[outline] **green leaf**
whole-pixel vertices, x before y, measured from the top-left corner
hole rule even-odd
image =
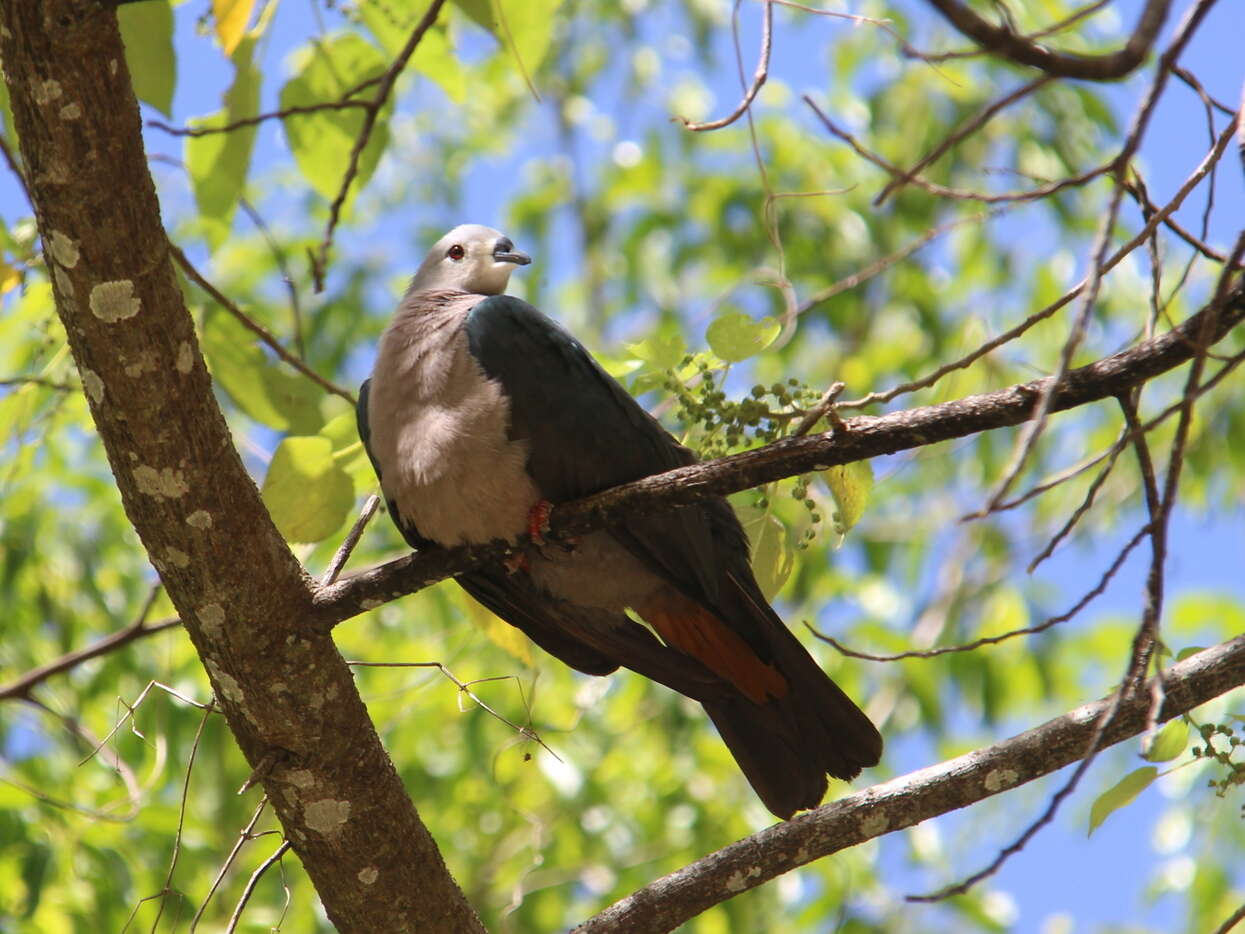
[[[208,241],[213,249],[219,248],[229,234],[233,214],[244,190],[257,127],[249,126],[225,132],[187,138],[185,160]],[[258,115],[261,77],[252,61],[255,39],[245,39],[237,48],[232,57],[235,70],[234,80],[225,97],[225,108],[214,115],[190,122],[194,127],[220,126]]]
[[[454,0],[454,4],[471,19],[484,29],[492,32],[494,28],[494,20],[492,0]]]
[[[254,6],[254,0],[213,0],[212,6],[217,38],[226,55],[232,56],[242,40]]]
[[[315,41],[302,51],[299,72],[283,88],[280,95],[280,108],[309,107],[339,100],[346,91],[382,74],[387,68],[386,60],[376,48],[357,35],[346,34]],[[362,108],[320,109],[312,113],[290,115],[283,120],[286,137],[301,172],[311,186],[325,199],[332,200],[336,197],[349,164],[351,152],[365,121]],[[352,184],[352,191],[358,191],[370,178],[388,141],[387,115],[392,105],[388,103],[373,127],[369,140],[360,155],[357,174]]]
[[[213,378],[248,416],[278,430],[312,435],[319,430],[324,420],[318,404],[324,391],[305,377],[269,360],[250,332],[232,316],[225,313],[211,315],[204,327],[202,345]]]
[[[835,506],[831,517],[836,534],[843,536],[857,523],[865,511],[874,481],[873,471],[869,461],[859,461],[848,464],[832,467],[820,473],[830,490]]]
[[[373,468],[358,434],[356,416],[352,411],[330,419],[319,432],[320,436],[328,439],[332,445],[333,457],[338,466],[348,474],[354,482],[356,490],[367,491],[377,488],[377,479]]]
[[[786,528],[777,518],[758,509],[754,518],[743,521],[751,545],[753,570],[758,584],[766,598],[772,600],[788,579],[794,566],[794,554],[789,542]]]
[[[444,23],[438,23],[424,34],[411,60],[412,67],[438,84],[452,102],[462,104],[471,82],[450,45],[448,30]],[[422,10],[413,9],[403,18],[394,4],[366,2],[356,7],[363,23],[380,44],[385,54],[391,58],[399,54],[409,37],[412,28],[423,15]]]
[[[343,525],[354,503],[354,485],[349,475],[336,464],[330,439],[313,435],[309,437],[288,437],[279,444],[274,454],[262,487],[263,500],[281,534],[290,542],[308,543],[322,541]]]
[[[171,5],[166,2],[130,3],[117,7],[116,13],[125,49],[126,62],[136,96],[165,115],[171,116],[177,73],[176,53],[173,42],[174,19]]]
[[[528,82],[546,57],[552,39],[556,12],[563,0],[455,0],[456,5],[472,20],[485,29],[515,58],[517,67]]]
[[[1099,796],[1091,806],[1088,834],[1092,835],[1095,829],[1113,812],[1129,804],[1156,779],[1159,770],[1153,766],[1146,766],[1137,769],[1124,776],[1120,781]]]
[[[29,843],[24,849],[21,861],[21,875],[26,891],[26,901],[22,914],[23,919],[30,919],[38,908],[44,886],[50,875],[49,870],[53,855],[51,848],[39,843]]]
[[[642,341],[628,344],[625,347],[630,354],[660,370],[669,370],[677,367],[686,354],[686,345],[681,334],[676,332],[663,336],[655,334]]]
[[[743,312],[730,312],[719,317],[710,324],[706,332],[706,339],[714,353],[727,362],[740,362],[758,354],[771,344],[780,332],[780,324],[775,318],[767,317],[755,322]]]
[[[1183,753],[1188,741],[1188,725],[1182,720],[1178,718],[1169,722],[1155,735],[1148,751],[1144,754],[1144,758],[1152,762],[1165,762],[1174,759]]]

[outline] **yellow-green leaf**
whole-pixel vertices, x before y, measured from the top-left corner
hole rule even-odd
[[[1145,766],[1128,773],[1113,786],[1101,794],[1093,803],[1091,808],[1088,832],[1090,835],[1112,813],[1130,803],[1155,780],[1159,771],[1153,766]]]
[[[351,477],[357,490],[365,492],[377,488],[377,478],[358,434],[356,416],[352,411],[330,419],[319,432],[320,436],[328,438],[332,446],[333,456],[336,464]]]
[[[244,189],[257,127],[248,126],[220,133],[188,137],[185,148],[185,160],[208,243],[215,249],[225,240],[231,227],[232,217]],[[192,121],[192,125],[201,127],[220,126],[255,116],[259,106],[260,76],[252,61],[255,39],[247,39],[239,45],[232,57],[235,70],[234,80],[225,97],[225,108],[212,116]]]
[[[760,589],[767,599],[773,599],[789,577],[794,565],[794,555],[785,526],[774,516],[758,511],[756,519],[745,521],[745,528],[751,544],[753,571]]]
[[[715,319],[706,330],[706,339],[714,353],[725,362],[740,362],[758,354],[771,344],[780,332],[779,321],[769,316],[756,322],[743,312],[730,312]]]
[[[253,10],[254,0],[213,0],[212,6],[216,27],[216,35],[226,56],[232,56],[242,39]]]
[[[866,509],[874,480],[872,468],[869,461],[858,461],[829,468],[821,474],[831,493],[835,506],[831,517],[835,531],[841,536],[846,534],[859,520]]]
[[[281,89],[280,100],[281,109],[314,106],[341,99],[345,92],[383,73],[388,65],[381,53],[358,35],[346,34],[315,41],[302,52],[299,72]],[[364,123],[363,109],[351,107],[318,110],[312,113],[287,116],[283,121],[286,136],[301,173],[319,194],[329,200],[335,199],[350,161],[350,155]],[[357,174],[352,183],[352,191],[358,191],[371,176],[388,141],[387,114],[392,105],[388,104],[372,128],[370,137],[359,158]]]
[[[135,93],[138,98],[166,115],[171,116],[177,69],[173,37],[174,21],[171,5],[166,2],[124,4],[115,9],[125,49],[125,58]]]
[[[1166,724],[1154,737],[1148,751],[1144,754],[1144,758],[1152,762],[1165,762],[1174,759],[1183,753],[1188,741],[1188,726],[1183,720],[1177,718]]]
[[[324,422],[319,403],[323,390],[304,376],[269,360],[250,332],[232,316],[218,312],[209,318],[204,328],[202,342],[204,354],[213,378],[248,416],[275,429],[306,434],[316,433]]]
[[[546,57],[552,37],[555,23],[555,13],[563,0],[455,0],[457,6],[472,20],[490,32],[515,59],[519,70],[528,81]]]
[[[463,599],[462,604],[470,621],[485,634],[488,639],[516,659],[529,666],[533,664],[531,643],[521,630],[503,620],[472,599]]]
[[[262,497],[279,531],[289,542],[310,543],[324,540],[343,525],[354,503],[354,486],[352,480],[334,461],[331,440],[318,436],[306,437],[288,437],[279,444],[274,454],[263,484]]]
[[[673,369],[679,365],[686,353],[686,346],[681,334],[675,332],[663,337],[655,334],[641,341],[626,345],[627,352],[661,370]]]

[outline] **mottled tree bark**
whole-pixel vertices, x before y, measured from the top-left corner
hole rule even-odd
[[[216,699],[337,928],[343,931],[482,931],[482,926],[448,872],[379,741],[347,668],[330,639],[304,625],[313,605],[310,582],[269,519],[219,410],[174,271],[142,142],[139,117],[114,13],[90,0],[8,0],[0,5],[0,47],[25,169],[61,319],[125,508],[209,673]]]

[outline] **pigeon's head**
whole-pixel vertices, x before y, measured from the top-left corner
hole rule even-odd
[[[411,284],[410,292],[434,290],[458,290],[475,294],[494,295],[504,292],[511,274],[516,266],[531,263],[531,257],[515,249],[511,240],[497,230],[480,225],[466,224],[454,228],[436,243],[422,263]]]

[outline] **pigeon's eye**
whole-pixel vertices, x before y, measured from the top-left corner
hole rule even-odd
[[[447,256],[454,261],[459,261],[463,259],[465,255],[465,248],[460,244],[453,244],[447,252]]]

